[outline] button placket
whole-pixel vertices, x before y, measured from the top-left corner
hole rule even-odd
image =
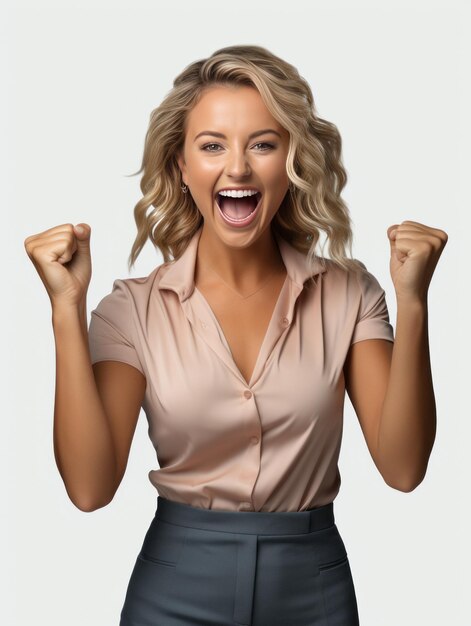
[[[240,502],[239,506],[240,510],[249,511],[254,511],[254,505],[249,501]],[[254,445],[254,452],[257,452],[255,447],[260,441],[260,437],[255,435],[248,437],[248,440],[253,447]],[[244,390],[243,395],[246,399],[251,399],[254,395],[252,391],[248,389]],[[259,424],[257,421],[257,427]],[[259,466],[259,460],[258,463]]]

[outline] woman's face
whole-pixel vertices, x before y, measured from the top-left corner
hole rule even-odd
[[[259,237],[267,228],[287,193],[289,181],[286,170],[286,162],[289,144],[289,134],[273,117],[264,104],[257,89],[246,86],[229,87],[217,86],[207,91],[187,116],[187,128],[183,150],[178,159],[183,181],[189,187],[189,191],[204,219],[205,227],[213,231],[224,241],[248,245]],[[217,194],[222,188],[243,189],[248,187],[255,189],[260,193],[251,200],[223,200]],[[239,220],[259,206],[246,225],[245,220],[237,225],[229,224],[221,215],[218,203],[228,216]]]

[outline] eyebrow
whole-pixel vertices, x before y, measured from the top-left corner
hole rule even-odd
[[[277,135],[281,138],[280,133],[273,129],[265,129],[259,130],[254,132],[249,135],[249,139],[268,133],[273,133]],[[210,135],[224,139],[227,137],[222,133],[214,131],[206,130],[201,132],[195,136],[194,141],[202,135]]]

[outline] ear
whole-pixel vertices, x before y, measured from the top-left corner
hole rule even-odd
[[[185,180],[184,179],[186,175],[186,168],[185,161],[183,155],[181,151],[177,153],[177,162],[182,174],[182,179],[185,184],[187,184]]]

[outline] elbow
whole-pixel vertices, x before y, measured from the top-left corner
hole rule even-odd
[[[73,504],[82,512],[92,512],[105,507],[112,501],[110,500],[98,502],[89,500],[82,500],[78,501],[76,500],[72,500]]]
[[[423,481],[427,472],[428,458],[425,460],[418,460],[412,465],[406,468],[404,462],[396,461],[392,467],[390,463],[387,472],[384,464],[377,463],[377,466],[386,484],[393,489],[406,493],[414,491]]]
[[[72,484],[64,481],[64,485],[69,499],[74,505],[78,509],[83,512],[92,512],[105,507],[113,501],[117,488],[115,482],[111,485],[94,481],[93,489],[90,488],[90,485],[80,484]]]
[[[404,493],[408,493],[414,491],[422,482],[425,476],[425,472],[419,475],[421,476],[408,477],[404,477],[400,479],[390,480],[383,476],[385,483],[391,488]]]
[[[105,507],[112,501],[110,500],[100,502],[88,500],[72,500],[73,503],[80,511],[89,513]]]
[[[404,493],[408,493],[413,491],[418,485],[416,485],[409,483],[393,483],[385,481],[387,485],[393,489]]]
[[[69,498],[76,508],[83,512],[92,512],[105,507],[113,500],[114,494],[113,495],[101,498],[98,498],[89,494],[82,494],[78,495],[69,493]]]

